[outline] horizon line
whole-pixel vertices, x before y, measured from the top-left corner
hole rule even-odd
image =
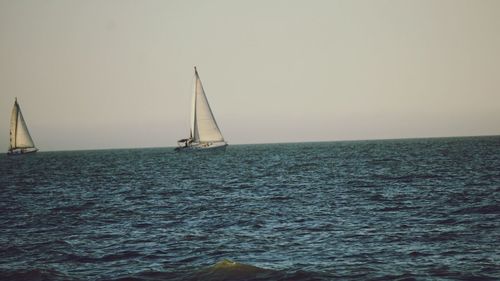
[[[286,144],[309,143],[320,143],[343,142],[352,142],[375,141],[407,140],[430,139],[462,138],[489,137],[500,137],[500,134],[486,134],[484,135],[467,135],[443,136],[411,137],[389,138],[358,139],[334,140],[324,140],[316,141],[314,140],[308,141],[270,142],[243,143],[237,143],[233,144],[227,143],[231,146],[259,145],[269,145]],[[139,146],[137,147],[125,147],[103,148],[85,148],[79,149],[57,150],[40,150],[36,153],[53,152],[61,152],[84,151],[114,150],[150,149],[173,148],[177,146],[145,146],[143,147]]]

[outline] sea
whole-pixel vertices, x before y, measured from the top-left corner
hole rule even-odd
[[[225,152],[178,153],[171,148],[125,149],[53,152],[43,152],[15,157],[0,156],[0,280],[139,280],[261,280],[500,280],[500,136],[478,137],[243,145],[229,145]]]

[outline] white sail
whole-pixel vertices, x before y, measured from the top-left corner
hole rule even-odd
[[[18,113],[19,109],[17,103],[17,99],[12,110],[11,118],[10,123],[10,148],[11,150],[16,148],[16,141],[17,129],[18,117]]]
[[[26,124],[19,106],[16,99],[13,109],[11,117],[10,140],[10,146],[11,150],[19,148],[34,148],[35,146],[33,141],[30,135]]]
[[[191,136],[194,142],[204,143],[213,142],[223,142],[224,139],[216,122],[210,107],[207,99],[200,79],[195,68],[195,83],[194,87],[193,108]]]

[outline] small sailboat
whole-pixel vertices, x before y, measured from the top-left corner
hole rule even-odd
[[[190,134],[189,138],[182,139],[178,141],[178,146],[175,151],[209,150],[218,149],[218,150],[225,149],[227,145],[217,124],[207,99],[198,73],[195,66],[194,90],[192,108],[191,123]]]
[[[26,123],[21,112],[21,110],[16,98],[12,112],[10,126],[10,147],[7,153],[9,155],[15,155],[31,153],[38,151],[38,149],[36,148],[28,130]]]

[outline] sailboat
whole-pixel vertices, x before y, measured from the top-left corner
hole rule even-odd
[[[178,147],[174,150],[178,151],[209,150],[225,150],[227,144],[224,139],[215,119],[204,91],[203,86],[196,68],[195,66],[194,88],[192,108],[191,123],[190,134],[189,138],[182,139],[178,141]]]
[[[10,147],[7,153],[9,155],[15,155],[31,153],[38,151],[38,149],[36,148],[28,130],[26,123],[21,112],[21,110],[16,97],[15,101],[11,116],[10,129]]]

